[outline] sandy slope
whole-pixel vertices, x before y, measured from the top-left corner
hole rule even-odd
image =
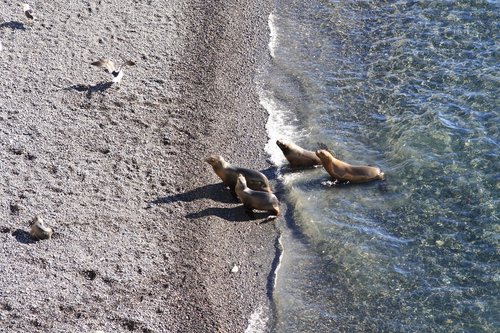
[[[34,8],[39,19],[32,25],[26,24],[18,6],[10,1],[0,1],[0,40],[3,46],[0,56],[0,245],[0,332],[86,332],[91,330],[154,332],[243,332],[251,313],[259,307],[269,308],[268,291],[277,233],[274,223],[257,225],[247,217],[202,159],[210,153],[220,153],[233,163],[259,169],[268,168],[264,150],[266,113],[259,105],[253,81],[258,64],[266,59],[268,3],[248,0],[214,1],[195,0],[187,1],[51,1],[36,1]],[[128,68],[120,87],[103,85],[110,76],[88,64],[101,57],[135,60],[138,66]],[[56,237],[49,241],[31,242],[26,233],[28,222],[38,212],[56,231]],[[230,273],[234,264],[241,268],[237,274]]]

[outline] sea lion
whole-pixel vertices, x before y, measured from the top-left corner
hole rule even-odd
[[[316,165],[321,165],[322,163],[319,157],[314,153],[316,152],[306,150],[291,142],[283,140],[277,140],[276,143],[281,150],[288,161],[292,167],[312,167]]]
[[[384,180],[384,173],[379,168],[370,166],[354,166],[339,160],[332,156],[327,150],[322,149],[315,152],[316,154],[321,160],[324,168],[329,173],[331,177],[341,182],[361,183],[376,180]]]
[[[254,209],[264,211],[270,211],[273,215],[278,216],[280,213],[280,209],[279,202],[277,198],[274,194],[269,192],[257,191],[250,189],[247,185],[246,178],[240,173],[237,178],[237,183],[235,188],[236,194],[239,199],[243,204],[247,212],[253,214],[252,210]]]
[[[53,234],[53,230],[49,227],[45,226],[44,221],[37,215],[35,215],[35,216],[31,223],[31,227],[30,234],[34,239],[39,240],[47,239],[51,239],[51,238]]]
[[[245,178],[249,188],[253,190],[259,191],[272,192],[268,178],[263,174],[261,172],[249,169],[232,166],[219,155],[212,155],[204,160],[211,165],[214,171],[219,177],[223,181],[224,185],[230,187],[231,193],[236,196],[235,187],[237,182],[238,174],[242,174]]]

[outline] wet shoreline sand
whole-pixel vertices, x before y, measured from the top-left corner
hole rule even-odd
[[[269,293],[278,232],[274,222],[257,225],[259,219],[251,221],[203,159],[210,154],[221,154],[232,163],[273,174],[265,153],[267,113],[260,105],[254,81],[260,65],[267,57],[267,18],[271,9],[269,2],[173,1],[167,7],[159,1],[141,2],[132,1],[118,2],[92,1],[79,3],[39,2],[33,6],[38,18],[32,26],[25,24],[17,6],[3,4],[0,36],[4,50],[0,54],[2,78],[0,85],[0,178],[2,221],[0,237],[2,246],[0,288],[0,320],[7,331],[54,332],[78,331],[201,332],[243,332],[256,309],[270,309]],[[128,68],[119,87],[102,85],[109,76],[88,64],[102,57],[137,61],[137,66]],[[57,232],[53,240],[32,243],[26,235],[28,223],[36,212]],[[230,272],[235,264],[240,268],[237,273]]]

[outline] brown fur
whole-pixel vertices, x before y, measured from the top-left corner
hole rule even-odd
[[[314,153],[316,152],[306,150],[295,144],[284,140],[277,140],[276,143],[282,151],[284,155],[292,167],[311,167],[317,165],[321,165],[322,163],[319,157]]]
[[[233,167],[220,156],[216,155],[213,155],[204,160],[212,166],[214,171],[219,177],[223,181],[224,185],[230,187],[232,193],[235,194],[235,188],[238,176],[240,173],[244,176],[250,189],[257,191],[273,192],[272,191],[269,181],[265,175],[258,171],[244,168]]]
[[[339,181],[344,182],[348,181],[352,183],[361,183],[376,180],[380,180],[384,179],[384,173],[379,168],[370,166],[354,166],[339,160],[334,157],[326,150],[318,150],[316,154],[321,160],[325,169],[331,176],[333,178]]]
[[[276,196],[272,193],[259,191],[255,191],[247,187],[246,181],[244,176],[240,174],[237,179],[237,182],[235,190],[238,197],[248,211],[252,211],[254,209],[264,211],[268,211],[277,216],[280,214],[280,209],[279,202]]]

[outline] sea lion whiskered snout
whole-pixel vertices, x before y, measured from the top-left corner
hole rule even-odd
[[[277,145],[282,151],[287,150],[289,149],[286,142],[284,140],[280,139],[279,138],[276,142]]]
[[[325,158],[326,154],[326,150],[322,149],[317,149],[319,150],[316,150],[315,154],[320,158]]]

